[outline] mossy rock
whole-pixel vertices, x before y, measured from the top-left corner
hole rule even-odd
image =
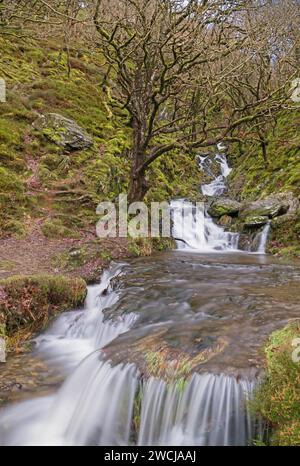
[[[252,202],[245,205],[241,210],[239,214],[241,218],[256,217],[261,217],[265,216],[269,218],[273,218],[286,213],[289,208],[289,204],[283,200],[278,199],[276,196],[270,196],[270,197]]]
[[[74,120],[66,118],[64,116],[54,113],[49,113],[39,117],[34,123],[34,127],[42,132],[43,135],[53,143],[66,149],[71,151],[74,150],[81,150],[89,148],[93,143],[92,139],[83,128],[80,127]]]
[[[220,199],[215,199],[209,207],[208,210],[209,215],[219,218],[225,215],[230,216],[236,216],[241,208],[242,206],[240,203],[234,200],[227,198],[218,198]]]

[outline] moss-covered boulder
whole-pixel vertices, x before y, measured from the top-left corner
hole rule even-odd
[[[68,150],[81,150],[89,148],[93,143],[92,139],[83,128],[78,125],[74,120],[66,118],[61,115],[54,113],[49,113],[39,117],[34,124],[35,128],[41,131],[42,134],[53,143]]]
[[[291,324],[282,329],[277,331],[272,334],[265,348],[267,371],[266,377],[258,387],[253,405],[256,412],[263,416],[267,421],[272,430],[270,441],[272,445],[287,446],[300,446],[300,335],[300,321]]]
[[[273,218],[285,214],[289,209],[289,202],[285,199],[281,197],[274,195],[275,196],[270,196],[264,199],[261,199],[250,203],[246,203],[240,211],[239,215],[242,219],[249,217],[264,217]]]
[[[224,215],[233,216],[237,215],[242,206],[243,205],[234,200],[227,198],[219,198],[214,200],[208,209],[208,213],[213,217],[217,217],[218,218],[224,216]]]
[[[84,280],[77,278],[73,278],[62,276],[40,275],[33,276],[15,276],[0,281],[0,323],[1,333],[8,337],[12,336],[21,329],[26,328],[31,332],[39,330],[45,326],[50,318],[63,311],[71,309],[80,306],[84,301],[86,294],[86,284]]]

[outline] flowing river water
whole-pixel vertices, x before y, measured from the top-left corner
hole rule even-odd
[[[99,285],[89,286],[85,308],[64,313],[56,319],[48,330],[36,339],[36,346],[33,352],[8,361],[8,369],[27,380],[36,379],[36,384],[24,383],[24,389],[11,396],[0,413],[0,445],[246,445],[264,435],[263,422],[251,415],[248,404],[255,386],[263,372],[263,356],[262,347],[268,335],[299,315],[300,266],[281,263],[263,253],[268,232],[267,227],[262,231],[257,255],[237,250],[237,237],[217,226],[204,210],[197,213],[187,210],[191,226],[178,241],[178,250],[114,264],[103,275]],[[173,201],[175,237],[180,233],[181,209],[186,200]],[[219,193],[223,194],[228,170],[226,158],[218,154],[225,172],[216,184]],[[195,229],[197,215],[205,225],[201,234]]]

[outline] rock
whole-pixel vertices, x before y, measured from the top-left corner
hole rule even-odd
[[[214,200],[210,206],[208,210],[209,215],[213,217],[221,217],[225,215],[230,216],[234,216],[238,214],[242,206],[243,205],[234,200],[227,198],[219,198],[215,200]]]
[[[292,192],[285,192],[277,195],[278,198],[289,205],[288,211],[284,214],[280,216],[275,218],[272,222],[272,226],[275,227],[280,225],[286,222],[295,221],[299,217],[300,219],[300,204],[299,199],[298,199],[294,196]]]
[[[253,215],[245,218],[243,223],[244,227],[249,228],[262,226],[269,222],[269,218],[266,216]]]
[[[240,209],[239,215],[241,218],[260,217],[264,217],[273,218],[285,214],[289,209],[289,203],[284,197],[277,195],[273,195],[263,199],[259,200],[249,203],[245,204],[241,210]]]
[[[42,132],[49,140],[57,145],[69,150],[81,150],[86,149],[92,145],[93,141],[91,137],[87,134],[85,130],[78,125],[74,120],[66,118],[56,113],[49,113],[39,117],[34,123],[34,127]]]

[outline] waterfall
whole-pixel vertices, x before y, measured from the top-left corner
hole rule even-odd
[[[173,227],[172,228],[172,235],[176,240],[178,250],[205,252],[232,251],[237,251],[239,236],[237,233],[225,232],[223,228],[214,223],[213,219],[207,213],[203,205],[195,205],[183,199],[171,202],[172,218]]]
[[[17,406],[4,410],[1,416],[0,439],[1,445],[125,445],[129,442],[134,401],[137,385],[136,368],[130,364],[113,367],[108,363],[101,361],[100,354],[96,352],[86,358],[66,381],[56,395],[23,402]]]
[[[227,159],[225,154],[221,153],[217,153],[215,156],[215,160],[220,166],[221,175],[215,176],[214,175],[210,168],[211,159],[207,155],[206,157],[200,156],[198,160],[199,160],[199,164],[200,168],[210,176],[214,178],[212,182],[208,184],[203,184],[201,187],[202,194],[209,196],[220,196],[227,190],[226,179],[229,175],[232,169],[228,165]]]
[[[238,250],[239,235],[237,233],[225,232],[224,228],[214,223],[214,221],[201,203],[195,205],[183,199],[171,202],[172,218],[173,222],[172,235],[176,240],[177,244],[177,249],[188,251],[208,252],[225,251],[234,251]],[[201,186],[202,194],[209,196],[220,196],[227,190],[226,179],[232,170],[228,165],[227,159],[224,153],[217,152],[215,156],[215,160],[220,166],[221,175],[217,176],[213,175],[211,168],[212,159],[208,156],[198,156],[198,162],[201,169],[214,178],[212,182]],[[220,151],[224,147],[219,145],[218,148]]]
[[[239,251],[239,233],[230,232],[226,232],[222,226],[216,224],[213,219],[208,213],[203,203],[198,203],[194,204],[184,199],[180,199],[171,201],[172,221],[172,235],[176,242],[177,249],[186,251],[207,253],[224,251],[227,252]],[[217,197],[223,195],[227,188],[226,179],[229,175],[232,169],[229,167],[225,153],[219,151],[227,149],[219,143],[218,148],[219,152],[215,153],[214,160],[220,167],[220,175],[215,175],[212,169],[212,158],[208,155],[204,156],[198,155],[197,160],[200,168],[213,179],[210,183],[201,185],[202,194],[208,197]],[[265,254],[266,245],[270,228],[270,222],[264,226],[263,231],[258,233],[255,239],[255,243],[257,246],[255,253]]]
[[[254,383],[246,380],[237,381],[234,377],[209,374],[195,374],[183,385],[173,383],[169,384],[156,378],[151,378],[146,381],[142,380],[133,364],[119,365],[112,367],[110,363],[102,360],[99,352],[95,352],[83,361],[61,388],[56,395],[25,402],[16,407],[5,409],[1,416],[0,444],[9,445],[127,445],[136,443],[140,445],[247,445],[260,431],[258,423],[252,419],[246,403],[250,398]],[[136,411],[138,404],[135,400],[140,400],[140,410]]]
[[[104,347],[119,335],[127,331],[134,324],[136,317],[132,312],[119,317],[115,321],[106,320],[105,322],[103,311],[118,301],[118,293],[111,288],[111,281],[116,277],[123,273],[123,265],[114,265],[103,273],[101,281],[98,285],[89,286],[84,309],[77,311],[73,311],[64,313],[55,320],[53,325],[44,333],[35,339],[38,353],[51,364],[57,367],[59,366],[69,372],[85,357],[95,350]]]
[[[114,365],[106,360],[101,348],[122,333],[126,332],[136,321],[135,314],[130,313],[114,321],[104,320],[103,310],[118,301],[118,294],[111,286],[112,280],[124,271],[122,266],[114,266],[104,273],[100,285],[89,287],[85,310],[64,313],[45,334],[37,339],[38,349],[48,361],[74,369],[56,393],[27,401],[5,408],[0,413],[0,445],[188,445],[248,445],[255,436],[260,435],[259,425],[251,418],[247,404],[254,387],[254,382],[247,380],[238,380],[232,376],[208,374],[193,374],[190,379],[170,383],[156,378],[143,379],[135,365],[131,363]]]
[[[270,229],[270,222],[268,222],[264,227],[262,231],[259,234],[258,240],[258,244],[257,253],[265,254],[266,247],[269,233]]]
[[[186,383],[183,389],[173,384],[169,385],[161,380],[151,378],[143,384],[142,393],[142,403],[140,427],[138,441],[140,445],[247,445],[258,431],[257,426],[248,411],[246,401],[250,398],[254,383],[245,380],[237,382],[236,378],[223,375],[203,374],[194,374],[190,380]]]

